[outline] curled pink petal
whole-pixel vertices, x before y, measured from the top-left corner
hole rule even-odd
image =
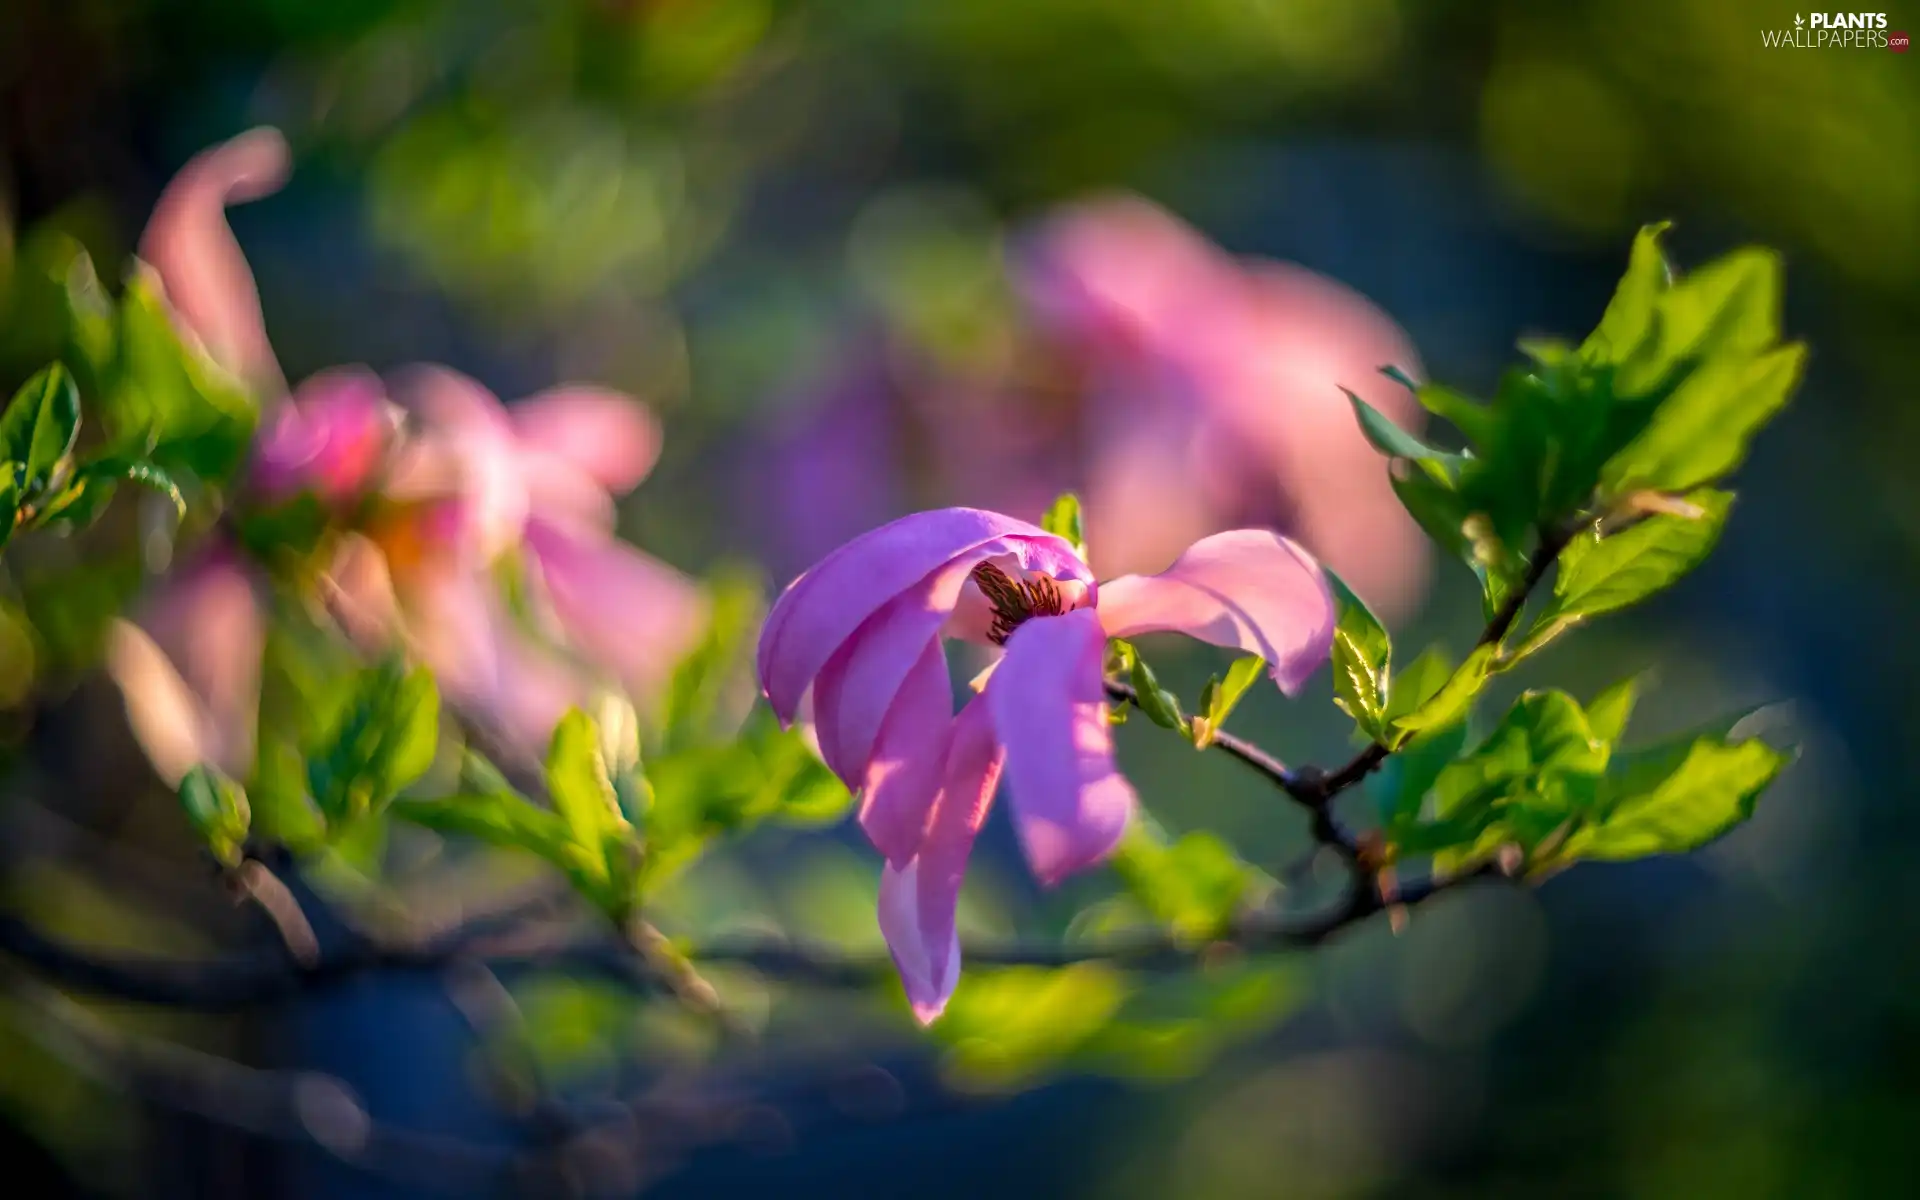
[[[1235,530],[1201,539],[1163,573],[1152,576],[1124,576],[1104,584],[1098,614],[1108,636],[1122,638],[1149,631],[1173,630],[1216,645],[1262,656],[1281,690],[1293,695],[1330,655],[1336,613],[1329,585],[1314,560],[1292,541],[1266,530]]]
[[[614,673],[637,700],[656,696],[706,626],[706,603],[697,586],[686,576],[623,542],[600,536],[581,535],[537,518],[525,526],[525,545],[542,579],[565,640],[587,658]]]
[[[289,171],[290,152],[279,131],[262,126],[195,155],[170,182],[155,207],[139,246],[139,256],[155,269],[177,318],[199,341],[215,361],[252,386],[277,397],[286,385],[266,334],[254,277],[225,217],[225,207],[269,195],[283,185]]]
[[[916,1018],[924,1024],[934,1021],[944,1010],[959,980],[960,954],[956,920],[959,894],[973,843],[986,818],[1004,761],[995,740],[986,704],[975,701],[955,719],[952,744],[945,763],[945,778],[919,855],[902,865],[888,864],[881,875],[879,920]]]
[[[759,642],[758,665],[762,687],[781,720],[790,722],[805,691],[833,654],[871,616],[900,593],[950,561],[998,538],[1015,535],[1027,544],[1027,552],[1064,565],[1077,563],[1081,577],[1089,574],[1066,543],[1025,522],[979,509],[949,508],[902,517],[844,545],[788,586],[770,613]]]
[[[943,779],[953,724],[951,682],[944,653],[938,640],[929,640],[917,655],[892,701],[858,783],[860,795],[859,822],[873,844],[892,864],[904,864],[920,850],[930,813]],[[827,699],[816,697],[816,716],[820,716]]]
[[[1135,791],[1115,766],[1102,677],[1102,659],[1107,637],[1094,610],[1082,609],[1061,616],[1031,619],[1017,628],[1008,640],[1005,655],[984,692],[995,731],[1004,747],[1016,829],[1032,871],[1048,887],[1106,858],[1117,845],[1137,804]]]
[[[524,446],[556,460],[555,469],[577,471],[608,491],[618,494],[632,490],[645,478],[658,458],[662,439],[658,421],[646,407],[622,392],[583,386],[570,386],[546,391],[513,405],[508,414]]]

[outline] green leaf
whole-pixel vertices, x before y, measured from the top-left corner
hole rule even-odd
[[[77,439],[81,416],[79,394],[72,378],[63,364],[55,363],[39,371],[16,392],[4,413],[0,415],[0,460],[20,463],[24,468],[24,491],[31,497],[52,480],[72,451]]]
[[[19,469],[17,464],[0,462],[0,547],[4,546],[11,538],[18,520],[19,490]]]
[[[950,1047],[944,1069],[972,1088],[1018,1087],[1053,1068],[1087,1045],[1112,1019],[1130,992],[1128,977],[1106,963],[1081,963],[1059,968],[976,968],[965,972],[943,1016],[933,1025],[933,1032]]]
[[[1468,736],[1468,723],[1462,720],[1411,741],[1384,762],[1381,769],[1368,778],[1365,786],[1384,825],[1393,826],[1412,821],[1418,817],[1425,799],[1443,770],[1461,754]]]
[[[728,570],[716,573],[706,584],[708,623],[700,643],[677,665],[654,728],[652,746],[665,752],[727,737],[727,702],[741,680],[751,677],[751,663],[765,611],[761,581],[749,572]]]
[[[1475,648],[1436,691],[1415,709],[1393,719],[1390,726],[1390,746],[1398,746],[1429,731],[1442,729],[1462,719],[1467,713],[1492,672],[1496,656],[1496,647],[1483,644]]]
[[[1649,787],[1634,788],[1604,799],[1604,814],[1569,838],[1557,858],[1562,861],[1587,860],[1618,861],[1694,850],[1724,835],[1751,816],[1759,795],[1792,760],[1792,756],[1757,739],[1732,744],[1710,737],[1693,742],[1676,768]]]
[[[654,794],[647,821],[647,855],[638,886],[649,893],[697,858],[714,837],[745,831],[765,821],[812,826],[840,819],[852,805],[851,793],[821,762],[798,728],[783,730],[769,709],[756,707],[736,741],[687,747],[652,759],[647,772]]]
[[[604,834],[616,831],[625,823],[602,752],[600,734],[591,717],[577,708],[569,710],[555,728],[545,761],[544,783],[553,807],[576,841],[586,845],[597,845]]]
[[[1638,233],[1631,249],[1628,267],[1598,326],[1580,347],[1578,354],[1587,361],[1619,363],[1651,336],[1656,304],[1672,284],[1672,272],[1660,248],[1659,239],[1671,226],[1670,221],[1646,225]]]
[[[1799,380],[1806,357],[1806,346],[1796,343],[1750,357],[1719,358],[1698,367],[1658,406],[1645,430],[1605,463],[1602,482],[1608,494],[1618,496],[1637,490],[1682,491],[1715,481],[1733,470],[1744,459],[1752,436],[1784,406]]]
[[[1457,462],[1459,457],[1434,448],[1401,428],[1349,389],[1342,388],[1353,407],[1363,433],[1371,444],[1382,453],[1392,457],[1448,463]]]
[[[1442,647],[1434,646],[1426,650],[1408,666],[1396,672],[1391,681],[1385,716],[1389,723],[1418,709],[1434,697],[1451,677],[1454,667],[1450,657]]]
[[[1697,518],[1672,515],[1656,515],[1603,539],[1590,531],[1569,544],[1560,557],[1553,598],[1534,623],[1536,629],[1575,622],[1631,606],[1673,584],[1704,560],[1717,542],[1733,501],[1732,493],[1704,490],[1689,494],[1685,500],[1701,512]]]
[[[1452,872],[1511,843],[1530,854],[1564,836],[1594,803],[1611,750],[1607,743],[1595,737],[1578,703],[1562,691],[1535,691],[1521,696],[1487,737],[1468,754],[1442,766],[1432,781],[1433,819],[1419,824],[1402,823],[1389,831],[1401,852],[1432,854],[1436,870]]]
[[[1596,738],[1609,743],[1617,743],[1624,733],[1637,699],[1642,678],[1635,676],[1622,680],[1604,690],[1587,705],[1586,712],[1589,727]]]
[[[1389,635],[1368,607],[1331,571],[1325,572],[1336,601],[1337,617],[1331,658],[1337,703],[1368,736],[1378,740],[1385,730],[1384,722],[1389,682],[1391,647]]]
[[[509,790],[465,793],[429,799],[400,798],[394,801],[388,810],[393,817],[442,833],[470,837],[498,847],[525,850],[564,868],[570,863],[564,850],[573,843],[565,824],[556,813],[538,807]]]
[[[1215,705],[1210,714],[1217,724],[1224,722],[1254,683],[1267,674],[1268,665],[1262,657],[1255,655],[1240,657],[1232,664],[1225,677]]]
[[[228,866],[238,866],[251,822],[251,813],[246,795],[239,785],[210,766],[202,765],[193,768],[184,776],[179,787],[179,796],[190,823],[201,834],[216,857]]]
[[[64,521],[74,528],[86,528],[106,509],[120,482],[132,482],[165,496],[173,502],[177,519],[186,516],[186,502],[182,491],[167,472],[153,463],[119,458],[107,458],[81,465],[59,495],[48,502],[40,515],[39,524]]]
[[[1041,526],[1045,531],[1063,539],[1073,546],[1076,552],[1084,556],[1086,552],[1081,504],[1077,494],[1067,492],[1058,497],[1047,510],[1042,519]]]
[[[1469,443],[1475,446],[1484,445],[1493,431],[1494,416],[1486,405],[1461,392],[1437,383],[1417,383],[1397,367],[1382,367],[1382,373],[1408,389],[1427,411],[1448,421],[1461,431]]]
[[[1147,912],[1185,937],[1204,939],[1222,935],[1262,878],[1236,856],[1229,846],[1211,833],[1191,832],[1170,843],[1145,819],[1132,822],[1112,862],[1125,887]]]
[[[1235,661],[1223,680],[1219,677],[1211,677],[1201,698],[1200,709],[1191,723],[1193,735],[1197,746],[1203,749],[1210,745],[1246,692],[1265,671],[1266,661],[1258,656],[1245,656]]]
[[[1141,710],[1153,722],[1166,728],[1185,731],[1187,723],[1177,698],[1160,684],[1155,674],[1134,646],[1121,641],[1122,651],[1129,665],[1132,684]]]
[[[431,676],[423,667],[407,672],[396,662],[362,672],[342,719],[308,762],[309,787],[323,814],[335,825],[379,810],[430,768],[438,748],[439,696]]]
[[[1522,769],[1598,776],[1605,768],[1609,759],[1610,745],[1595,736],[1577,700],[1559,689],[1524,692],[1475,755],[1518,766]]]

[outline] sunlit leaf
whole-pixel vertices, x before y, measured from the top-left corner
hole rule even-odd
[[[24,488],[30,494],[47,485],[72,451],[78,436],[81,414],[79,392],[64,365],[55,363],[34,374],[16,393],[0,417],[0,461],[19,463],[24,469]]]
[[[1389,680],[1391,645],[1387,632],[1368,607],[1330,570],[1326,574],[1336,599],[1337,615],[1332,654],[1332,668],[1337,703],[1368,736],[1378,738],[1383,732]]]

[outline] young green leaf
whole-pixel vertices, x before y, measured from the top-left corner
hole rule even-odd
[[[1751,816],[1758,797],[1793,757],[1757,739],[1732,744],[1709,736],[1694,742],[1676,768],[1650,787],[1607,797],[1601,818],[1573,834],[1556,857],[1564,862],[1580,859],[1616,861],[1695,850],[1725,834]]]
[[[1701,515],[1694,517],[1657,514],[1605,539],[1590,531],[1569,544],[1561,556],[1552,599],[1535,622],[1536,629],[1576,622],[1636,604],[1673,584],[1703,561],[1716,543],[1734,500],[1731,493],[1702,489],[1685,498]]]
[[[1371,444],[1382,453],[1392,457],[1448,463],[1455,462],[1460,457],[1434,448],[1401,428],[1353,392],[1343,388],[1353,408],[1363,433]]]
[[[1129,646],[1127,652],[1131,669],[1131,681],[1141,709],[1153,722],[1166,728],[1185,731],[1187,723],[1177,697],[1161,685],[1152,669],[1134,647]]]
[[[202,765],[193,768],[183,777],[179,787],[179,796],[189,821],[202,836],[217,859],[228,866],[238,866],[251,822],[251,813],[246,795],[239,785],[210,766]]]
[[[1623,735],[1635,704],[1642,677],[1634,676],[1620,681],[1604,690],[1587,705],[1586,712],[1589,727],[1595,737],[1609,743],[1617,743]]]
[[[545,762],[544,783],[554,808],[577,841],[595,845],[604,834],[615,830],[624,822],[602,752],[600,735],[591,717],[578,709],[570,709],[554,730]]]
[[[65,366],[57,362],[36,373],[15,394],[4,413],[0,413],[0,460],[20,463],[24,468],[24,489],[29,496],[50,482],[70,454],[78,436],[81,415],[78,391]]]
[[[1145,820],[1131,824],[1112,863],[1129,893],[1152,915],[1182,935],[1200,940],[1223,934],[1238,911],[1261,881],[1256,871],[1240,860],[1220,838],[1205,832],[1191,832],[1170,843]]]
[[[1461,754],[1468,736],[1468,722],[1461,720],[1410,741],[1384,762],[1381,769],[1367,779],[1365,787],[1383,824],[1394,826],[1413,821],[1418,817],[1425,799],[1443,770]]]
[[[1266,664],[1264,659],[1257,655],[1242,657],[1233,663],[1223,680],[1220,676],[1211,677],[1202,693],[1198,711],[1190,723],[1196,747],[1204,749],[1212,744],[1226,721],[1252,684],[1265,672]]]
[[[118,458],[107,458],[80,465],[58,495],[49,500],[40,512],[37,524],[45,525],[62,520],[74,528],[87,528],[104,511],[121,482],[131,482],[165,496],[173,503],[177,519],[186,515],[186,502],[182,491],[168,473],[152,463]]]
[[[1598,326],[1579,348],[1580,357],[1591,362],[1619,363],[1634,352],[1653,332],[1656,304],[1672,284],[1672,272],[1660,248],[1660,238],[1671,225],[1670,221],[1646,225],[1638,233],[1631,249],[1628,267],[1604,313]]]
[[[1389,684],[1391,645],[1388,633],[1364,602],[1330,570],[1326,574],[1336,599],[1337,615],[1331,658],[1337,705],[1353,719],[1364,734],[1378,740],[1386,730],[1384,722]]]
[[[1454,665],[1445,650],[1437,645],[1429,648],[1410,664],[1393,674],[1385,715],[1389,723],[1415,711],[1431,700],[1451,677]]]
[[[307,764],[310,789],[323,814],[332,822],[347,821],[380,809],[431,767],[438,745],[439,697],[431,675],[422,667],[405,673],[396,663],[362,672],[341,720]]]
[[[1425,701],[1411,711],[1392,719],[1389,726],[1388,745],[1398,746],[1431,730],[1442,729],[1463,719],[1489,678],[1495,662],[1496,646],[1483,645],[1475,648],[1468,656]]]
[[[1067,541],[1076,551],[1084,556],[1086,552],[1081,504],[1077,494],[1069,492],[1059,496],[1044,514],[1041,525],[1044,530]]]
[[[726,701],[738,681],[751,671],[751,660],[765,610],[760,580],[746,572],[732,571],[718,574],[707,583],[708,621],[702,641],[677,665],[648,746],[661,751],[682,748],[727,736]]]
[[[1606,462],[1601,481],[1607,494],[1617,496],[1640,490],[1678,492],[1710,483],[1731,472],[1745,458],[1752,436],[1785,405],[1800,378],[1806,356],[1806,346],[1795,343],[1752,356],[1720,357],[1696,367],[1658,407],[1644,431]]]
[[[1417,383],[1397,366],[1382,367],[1382,373],[1408,389],[1427,411],[1446,420],[1459,429],[1469,443],[1477,447],[1485,444],[1493,429],[1493,415],[1485,405],[1461,392],[1437,383]]]
[[[0,463],[0,548],[7,543],[15,530],[19,515],[18,509],[20,500],[19,479],[21,473],[17,463]]]

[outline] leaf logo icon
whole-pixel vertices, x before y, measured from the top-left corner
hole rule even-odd
[[[1801,15],[1796,13],[1795,20],[1795,24],[1796,28],[1803,27],[1804,23]]]

